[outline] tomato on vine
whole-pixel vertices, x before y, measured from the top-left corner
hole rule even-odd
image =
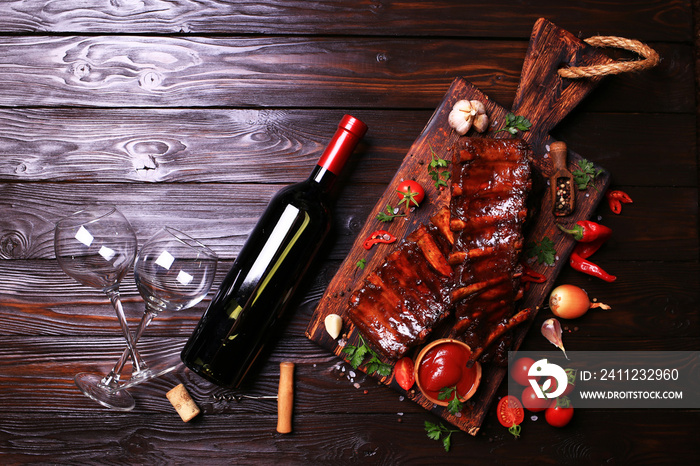
[[[411,180],[405,180],[399,184],[397,191],[401,199],[398,205],[404,204],[408,210],[413,206],[418,207],[425,197],[425,191],[421,185],[415,181]]]
[[[568,397],[558,397],[545,411],[545,418],[548,424],[554,427],[564,427],[570,422],[573,416],[574,410]]]

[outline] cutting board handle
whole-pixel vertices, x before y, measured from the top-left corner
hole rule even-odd
[[[532,124],[532,129],[523,135],[533,149],[541,153],[550,132],[598,83],[601,78],[571,79],[559,77],[558,68],[605,64],[614,62],[599,49],[591,46],[545,19],[541,18],[536,22],[532,32],[512,110],[514,114],[526,117]]]

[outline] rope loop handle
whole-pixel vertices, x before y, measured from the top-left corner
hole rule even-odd
[[[619,61],[607,64],[562,68],[557,71],[561,77],[573,79],[597,77],[628,72],[640,71],[654,67],[660,62],[660,56],[655,50],[640,41],[612,36],[595,36],[584,40],[588,44],[595,47],[611,47],[624,49],[634,52],[643,57],[643,60],[629,61]]]

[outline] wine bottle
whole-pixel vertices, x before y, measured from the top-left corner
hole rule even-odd
[[[180,356],[185,365],[204,378],[222,386],[235,388],[240,386],[261,352],[270,335],[275,334],[276,328],[296,289],[330,229],[331,223],[329,204],[330,190],[340,171],[368,128],[363,122],[349,115],[344,115],[336,132],[307,180],[281,189],[272,199],[251,233],[183,350]]]

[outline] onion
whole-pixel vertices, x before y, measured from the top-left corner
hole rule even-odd
[[[582,289],[574,285],[565,284],[557,287],[551,292],[549,300],[549,306],[554,315],[561,318],[568,319],[572,319],[580,317],[586,313],[590,309],[595,308],[610,309],[610,306],[602,303],[590,301],[587,293]]]

